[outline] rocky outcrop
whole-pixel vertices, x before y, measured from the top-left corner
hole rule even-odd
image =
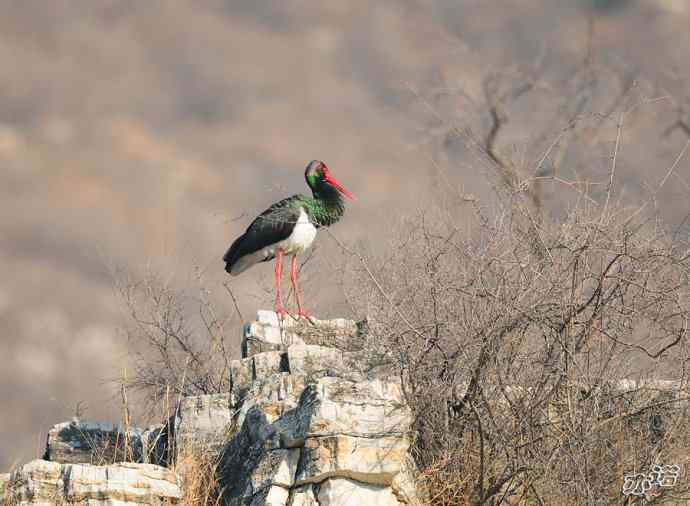
[[[342,350],[361,350],[361,338],[366,326],[366,322],[356,322],[345,319],[319,320],[314,319],[312,326],[304,320],[295,320],[291,318],[284,318],[279,322],[277,314],[271,311],[261,311],[258,314],[257,320],[245,326],[241,351],[244,358],[268,351],[286,351],[289,346],[295,344],[315,344]]]
[[[275,313],[261,311],[257,320],[244,328],[241,359],[230,362],[231,390],[225,393],[182,398],[170,421],[142,430],[77,420],[56,425],[49,432],[45,460],[34,461],[18,469],[4,482],[14,504],[30,505],[63,503],[92,505],[175,504],[182,496],[180,476],[160,464],[184,463],[189,453],[209,456],[217,462],[215,468],[225,506],[378,505],[418,504],[408,451],[411,414],[405,405],[399,381],[371,363],[362,349],[362,325],[344,319],[310,322],[287,319],[279,321]],[[132,462],[102,465],[120,460]]]
[[[8,503],[19,506],[43,506],[59,504],[76,504],[94,506],[118,506],[126,504],[146,505],[177,504],[183,496],[179,477],[172,471],[163,467],[150,464],[122,463],[105,466],[97,466],[86,464],[66,464],[41,460],[35,460],[15,470],[6,486],[5,496]]]
[[[224,496],[228,505],[367,504],[374,501],[381,506],[415,502],[408,456],[410,413],[403,401],[401,387],[395,380],[373,370],[357,345],[361,327],[348,320],[336,320],[311,324],[287,320],[281,325],[273,313],[261,312],[258,321],[246,327],[243,349],[247,358],[232,364],[233,377],[231,438],[224,447],[219,473],[225,492]]]
[[[410,417],[398,382],[370,365],[360,348],[362,326],[347,320],[316,321],[312,324],[288,319],[279,322],[275,313],[261,311],[257,321],[247,325],[242,346],[244,358],[231,363],[232,389],[229,396],[203,396],[186,399],[179,412],[177,441],[183,439],[193,446],[202,447],[209,441],[227,441],[222,449],[218,469],[225,505],[248,505],[369,504],[375,502],[381,506],[416,503],[410,460],[408,456]]]

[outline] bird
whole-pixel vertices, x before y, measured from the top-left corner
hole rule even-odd
[[[282,266],[284,256],[292,256],[291,260],[290,277],[298,309],[297,318],[313,319],[303,308],[297,284],[297,255],[302,253],[312,245],[319,228],[333,225],[343,216],[345,209],[344,196],[354,201],[355,197],[334,178],[328,166],[321,160],[311,160],[306,167],[304,177],[313,195],[296,194],[278,201],[258,216],[248,227],[245,232],[234,241],[223,256],[226,272],[233,276],[238,275],[257,263],[275,260],[275,312],[281,318],[289,315],[282,302],[281,293]]]

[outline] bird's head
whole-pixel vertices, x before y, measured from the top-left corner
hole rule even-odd
[[[305,172],[305,178],[307,183],[315,194],[324,194],[336,191],[353,200],[356,198],[347,190],[331,175],[330,170],[324,162],[317,160],[312,160],[307,166]]]

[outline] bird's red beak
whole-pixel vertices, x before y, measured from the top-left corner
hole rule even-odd
[[[347,190],[334,178],[328,173],[324,175],[324,180],[333,186],[341,193],[352,200],[356,200],[355,196]]]

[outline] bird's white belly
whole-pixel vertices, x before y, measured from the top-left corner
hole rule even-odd
[[[302,252],[311,246],[317,234],[317,229],[310,221],[306,212],[301,208],[300,215],[296,223],[290,236],[283,240],[265,247],[253,253],[244,256],[238,260],[232,269],[231,275],[237,275],[258,262],[266,261],[275,257],[279,248],[287,255],[294,255]]]
[[[316,237],[317,231],[316,227],[311,223],[307,214],[302,208],[299,217],[290,236],[276,244],[270,246],[270,255],[273,257],[280,247],[286,255],[291,255],[301,253],[310,247]]]

